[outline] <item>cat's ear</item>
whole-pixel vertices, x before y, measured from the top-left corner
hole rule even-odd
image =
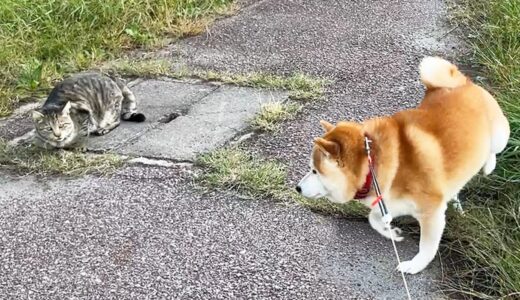
[[[62,110],[62,114],[67,115],[69,114],[71,105],[69,100],[65,105]]]
[[[41,112],[37,110],[33,110],[32,115],[32,119],[35,121],[39,121],[43,119],[44,117],[44,116]]]

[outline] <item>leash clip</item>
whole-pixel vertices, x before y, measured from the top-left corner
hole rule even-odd
[[[372,142],[366,135],[365,138],[365,149],[368,155],[370,155],[370,151],[371,149],[370,145]]]

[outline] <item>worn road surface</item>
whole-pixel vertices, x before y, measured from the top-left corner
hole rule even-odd
[[[358,222],[318,215],[297,206],[283,206],[267,199],[243,200],[231,193],[200,191],[193,179],[194,166],[184,164],[171,168],[148,166],[128,166],[109,178],[90,176],[75,179],[18,177],[3,172],[0,181],[0,293],[2,299],[406,299],[390,242],[371,229],[367,222]],[[203,35],[187,39],[166,48],[161,53],[191,67],[239,72],[261,71],[279,74],[302,72],[331,79],[325,100],[308,105],[296,120],[286,123],[279,133],[260,135],[247,142],[251,150],[282,161],[290,167],[290,185],[305,171],[312,138],[321,133],[317,120],[359,119],[390,113],[416,104],[422,97],[422,88],[417,79],[417,64],[422,56],[436,54],[452,57],[462,52],[462,47],[445,22],[446,8],[442,0],[396,1],[251,0],[241,2],[241,10],[237,15],[218,22]],[[413,299],[438,299],[442,297],[438,283],[443,277],[438,259],[421,274],[408,277]],[[398,246],[402,259],[411,259],[418,249],[418,241],[409,237]]]

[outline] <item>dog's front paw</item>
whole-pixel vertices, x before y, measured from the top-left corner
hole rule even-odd
[[[410,274],[415,274],[423,270],[427,265],[426,263],[426,265],[414,259],[410,260],[401,262],[397,268],[397,270]]]
[[[401,236],[402,231],[401,229],[397,227],[393,227],[391,230],[391,233],[386,227],[384,230],[382,234],[387,238],[390,239],[392,239],[397,242],[400,242],[404,240],[404,237]]]
[[[392,231],[392,235],[394,239],[394,241],[399,242],[403,241],[405,237],[401,236],[402,231],[401,229],[397,227],[394,227],[390,230]]]

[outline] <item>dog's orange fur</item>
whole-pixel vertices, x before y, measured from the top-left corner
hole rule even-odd
[[[462,85],[452,88],[429,87],[422,102],[416,109],[405,110],[391,116],[372,119],[361,124],[352,122],[340,122],[335,126],[322,120],[322,125],[327,132],[323,137],[315,140],[314,164],[318,171],[323,172],[320,161],[325,158],[336,160],[344,173],[350,180],[346,186],[348,198],[352,199],[356,191],[362,187],[368,170],[366,154],[364,148],[364,133],[373,140],[372,151],[375,158],[379,181],[383,191],[389,192],[392,199],[414,199],[422,211],[435,207],[457,193],[482,167],[489,155],[492,120],[502,116],[502,112],[488,103],[492,99],[486,91],[465,78]]]
[[[442,219],[447,202],[459,192],[468,181],[482,169],[490,156],[503,150],[509,134],[509,125],[497,103],[489,93],[466,77],[453,65],[439,58],[430,58],[429,64],[421,68],[421,78],[427,89],[423,101],[417,108],[399,112],[391,116],[371,119],[362,123],[348,122],[339,122],[336,126],[324,121],[320,122],[325,131],[324,136],[315,140],[311,163],[323,178],[343,176],[342,193],[344,197],[340,202],[351,201],[357,191],[363,186],[368,170],[367,156],[364,147],[364,136],[368,135],[373,142],[371,146],[378,180],[386,200],[390,206],[400,207],[399,201],[407,201],[411,203],[412,214],[419,220],[421,227],[421,252],[424,238],[426,248],[428,235],[439,235],[433,233],[436,226],[444,228],[444,220],[440,222],[438,212],[442,212]],[[492,144],[495,134],[504,146]],[[410,269],[410,274],[422,270],[425,266]],[[367,199],[374,199],[376,193],[372,192]],[[424,256],[423,261],[434,259]],[[402,214],[398,211],[394,216]]]

